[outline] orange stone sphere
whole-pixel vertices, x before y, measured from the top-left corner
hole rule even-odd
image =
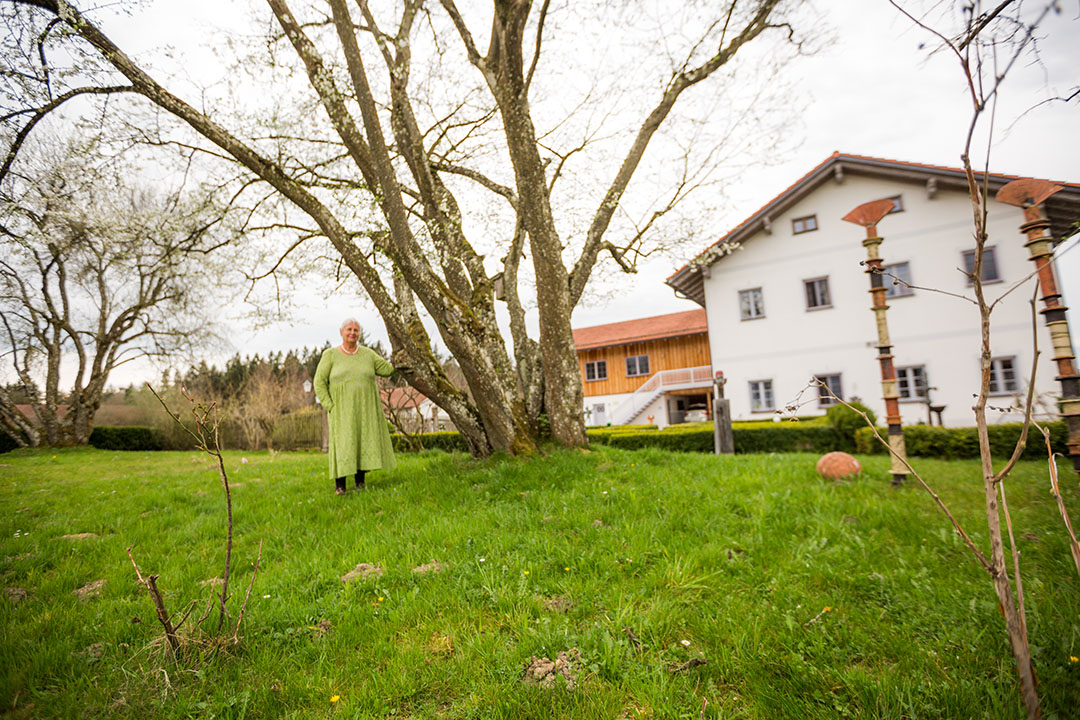
[[[861,472],[861,467],[858,461],[852,456],[843,452],[835,451],[823,455],[816,464],[816,471],[825,479],[836,480],[856,475]]]

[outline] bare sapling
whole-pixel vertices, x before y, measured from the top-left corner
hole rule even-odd
[[[220,592],[210,597],[206,610],[198,622],[198,628],[212,614],[215,603],[218,613],[215,634],[234,644],[239,641],[239,629],[244,617],[261,559],[262,543],[260,539],[252,573],[245,595],[234,622],[228,608],[230,575],[232,560],[233,530],[233,517],[231,491],[220,444],[219,421],[215,403],[205,404],[196,401],[182,385],[180,390],[191,405],[192,421],[191,426],[184,423],[179,414],[171,410],[163,398],[147,382],[147,386],[168,414],[194,439],[196,448],[214,458],[226,499],[227,525],[224,568],[220,585]],[[129,546],[128,553],[140,584],[144,585],[153,600],[158,620],[164,630],[166,639],[173,654],[179,654],[183,647],[178,631],[189,616],[196,603],[191,603],[179,621],[174,624],[172,615],[168,612],[162,595],[156,584],[158,575],[143,576]]]

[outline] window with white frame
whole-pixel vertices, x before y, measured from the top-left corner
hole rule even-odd
[[[793,234],[799,234],[817,230],[818,226],[815,214],[792,219]]]
[[[814,376],[814,379],[819,383],[818,387],[819,407],[827,407],[837,404],[836,398],[843,399],[841,379],[841,374],[823,374]]]
[[[749,383],[752,412],[767,412],[775,410],[775,406],[772,383],[772,380],[756,380]]]
[[[585,362],[585,377],[586,381],[598,381],[607,379],[606,360],[600,360],[598,361]]]
[[[630,356],[626,357],[626,376],[631,377],[644,376],[649,374],[649,358],[647,354],[644,355]]]
[[[886,298],[909,296],[913,294],[911,269],[908,262],[902,262],[883,266],[883,284],[886,289]]]
[[[901,400],[925,400],[927,396],[927,377],[924,365],[901,367],[896,368],[899,395]]]
[[[999,357],[991,359],[989,390],[990,394],[1003,394],[1014,393],[1018,391],[1018,384],[1015,369],[1015,357]]]
[[[831,301],[827,277],[804,280],[804,284],[807,308],[808,310],[821,309],[831,307]]]
[[[996,282],[1002,279],[999,273],[996,258],[995,248],[991,246],[989,247],[984,247],[981,276],[983,283]],[[975,250],[968,250],[963,252],[963,260],[965,272],[967,273],[967,285],[972,285],[972,277],[974,273]]]
[[[759,287],[739,291],[739,303],[741,319],[746,320],[761,318],[765,317],[762,289]]]

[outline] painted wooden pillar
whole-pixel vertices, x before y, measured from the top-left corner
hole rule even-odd
[[[867,251],[866,272],[869,276],[872,304],[871,308],[875,315],[878,340],[877,348],[881,374],[891,460],[891,472],[893,485],[900,485],[906,480],[908,473],[906,465],[906,449],[899,406],[899,390],[886,317],[888,306],[886,302],[886,289],[882,268],[883,262],[879,250],[883,238],[878,236],[876,224],[894,209],[893,200],[883,199],[862,204],[844,216],[843,220],[866,227],[867,236],[862,243]]]
[[[1053,357],[1058,369],[1057,379],[1062,387],[1061,413],[1068,430],[1067,448],[1075,470],[1080,474],[1080,375],[1077,370],[1066,313],[1067,307],[1062,304],[1052,261],[1053,253],[1053,238],[1049,232],[1050,223],[1039,206],[1063,187],[1044,180],[1022,179],[1008,183],[999,190],[996,196],[997,201],[1023,208],[1025,222],[1019,228],[1027,237],[1025,244],[1036,267],[1044,307],[1041,311],[1051,335]]]

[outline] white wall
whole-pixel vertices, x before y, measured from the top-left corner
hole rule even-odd
[[[592,410],[595,405],[602,404],[605,406],[605,419],[601,424],[595,414],[586,415],[586,425],[605,425],[612,422],[612,412],[622,401],[630,397],[633,393],[622,393],[606,395],[590,396],[584,396],[584,409],[588,411]]]
[[[772,218],[773,234],[756,233],[741,249],[715,263],[704,283],[713,367],[728,377],[726,390],[735,420],[769,417],[750,410],[749,381],[772,379],[776,407],[802,403],[798,414],[820,414],[815,389],[806,387],[813,375],[841,373],[845,399],[858,396],[884,418],[876,332],[867,275],[859,264],[866,257],[864,228],[839,219],[863,202],[901,194],[905,211],[887,216],[877,227],[884,240],[879,250],[886,264],[909,261],[914,285],[972,297],[961,270],[963,250],[973,248],[970,207],[966,193],[940,190],[935,199],[928,199],[924,185],[849,176],[841,185],[831,179],[784,214]],[[890,298],[887,316],[896,366],[925,365],[935,404],[945,404],[944,423],[954,426],[973,425],[973,395],[978,391],[980,346],[977,309],[972,302],[927,290],[917,290],[909,297]],[[1023,391],[1033,358],[1030,305],[1034,280],[1029,280],[1003,300],[993,313],[991,346],[994,356],[1014,356]],[[989,243],[995,249],[1001,282],[985,286],[988,298],[996,298],[1034,270],[1018,229],[1023,213],[1012,207],[992,202],[989,214]],[[1049,335],[1039,315],[1038,337],[1041,353],[1035,389],[1048,398],[1059,394]],[[807,311],[802,280],[828,275],[832,302],[830,309]],[[760,286],[764,293],[765,318],[741,321],[737,291]],[[904,423],[925,422],[926,408],[922,403],[901,402]],[[794,236],[790,219],[816,214],[819,230]],[[990,405],[1009,406],[1014,397],[993,397]],[[1017,412],[1003,419],[995,411],[991,421],[1019,419]]]
[[[595,404],[605,404],[605,423],[598,423],[595,413],[586,416],[586,425],[590,426],[604,424],[613,423],[612,415],[614,410],[625,400],[631,397],[632,393],[606,395],[585,397],[584,406],[586,410],[591,410]],[[656,398],[632,420],[632,424],[649,424],[648,416],[653,416],[653,423],[662,428],[668,425],[668,415],[665,403],[666,394],[662,393]],[[706,394],[710,392],[710,388],[704,388],[701,393]]]

